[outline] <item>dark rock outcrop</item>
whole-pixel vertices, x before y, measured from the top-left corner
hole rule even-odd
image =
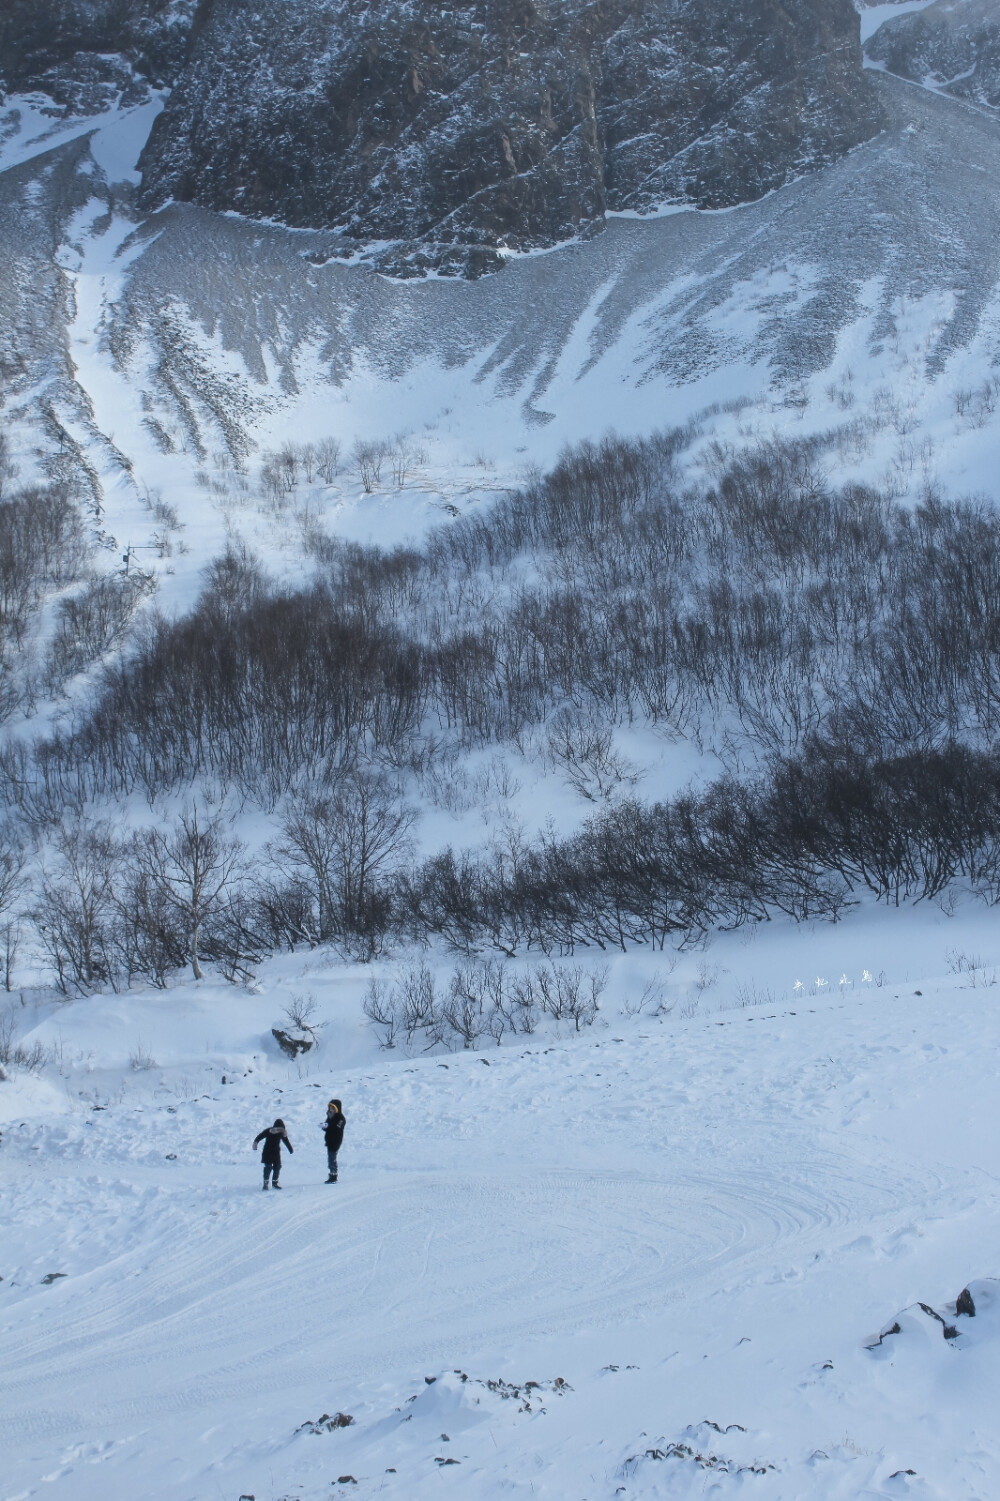
[[[983,107],[1000,111],[1000,11],[995,0],[939,0],[928,8],[887,21],[870,40],[867,51],[872,60],[883,63],[889,71],[918,83],[930,82],[945,92]]]
[[[94,114],[115,105],[142,102],[150,85],[171,85],[180,73],[197,0],[5,0],[0,7],[0,93],[38,91],[48,95],[65,114]]]
[[[543,248],[598,224],[607,210],[645,212],[665,203],[718,209],[760,197],[789,179],[838,157],[880,128],[879,106],[862,68],[857,16],[849,0],[551,0],[482,0],[445,6],[415,0],[202,0],[183,74],[141,157],[143,203],[152,209],[170,198],[341,232],[343,245],[394,242],[380,263],[398,273],[436,269],[471,274],[501,263],[504,249]]]
[[[301,1053],[308,1052],[315,1044],[315,1038],[307,1035],[290,1032],[277,1028],[272,1028],[272,1034],[282,1051],[293,1060]]]

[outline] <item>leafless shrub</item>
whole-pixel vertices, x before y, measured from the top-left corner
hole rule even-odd
[[[981,955],[968,953],[959,950],[950,949],[946,951],[946,961],[950,972],[957,975],[967,975],[971,988],[991,988],[997,984],[997,971],[995,966],[989,965]]]
[[[37,1041],[27,1046],[17,1041],[18,1027],[17,1012],[13,1006],[7,1006],[0,1013],[0,1079],[6,1078],[7,1071],[21,1070],[28,1072],[35,1072],[43,1066],[46,1060],[46,1052],[41,1043]]]
[[[540,1004],[536,986],[529,971],[511,976],[508,991],[509,1012],[513,1031],[527,1035],[531,1035],[537,1027],[540,1009]]]
[[[151,1071],[159,1066],[140,1037],[131,1049],[129,1055],[129,1065],[133,1072]]]
[[[577,791],[590,800],[609,797],[621,783],[635,781],[634,771],[613,746],[613,726],[607,723],[601,724],[592,715],[571,709],[564,709],[555,715],[548,731],[548,750],[552,762],[561,769]]]
[[[762,1006],[772,1006],[774,1002],[774,994],[768,987],[758,987],[755,982],[751,981],[738,985],[733,1000],[732,1009],[744,1009]]]
[[[50,648],[46,677],[50,688],[58,687],[70,677],[82,671],[123,640],[142,601],[156,589],[156,577],[137,568],[126,574],[118,573],[91,580],[80,594],[60,600],[57,610],[55,628]]]
[[[606,969],[588,972],[578,966],[567,966],[554,964],[539,967],[536,976],[541,1009],[555,1021],[572,1019],[577,1032],[583,1026],[592,1024],[598,1014],[600,997],[606,987],[608,974]]]
[[[312,995],[293,997],[283,1009],[284,1017],[290,1026],[297,1032],[308,1035],[318,1044],[320,1032],[326,1024],[317,1020],[318,1003]]]
[[[489,1031],[489,1010],[487,1006],[482,970],[474,961],[456,968],[441,1008],[440,1015],[444,1038],[449,1034],[465,1049],[474,1049],[478,1043]]]
[[[438,1021],[438,1006],[434,978],[427,965],[422,963],[404,971],[396,985],[394,995],[397,1013],[401,1015],[408,1045],[412,1045],[418,1033],[422,1032],[429,1036],[435,1035]]]
[[[667,999],[667,977],[658,969],[654,974],[647,978],[638,996],[631,990],[626,996],[621,1008],[621,1014],[628,1017],[639,1015],[664,1016],[671,1013],[676,1003]],[[678,956],[672,956],[669,965],[669,971],[676,967]]]
[[[332,484],[339,472],[342,448],[341,441],[337,438],[331,436],[320,440],[315,446],[316,458],[316,471],[320,479],[326,484]]]
[[[385,982],[372,977],[362,1003],[364,1014],[375,1031],[381,1048],[388,1050],[395,1047],[397,1037],[405,1022],[403,1008],[397,995],[391,991]]]
[[[353,455],[364,490],[370,494],[380,484],[382,467],[390,447],[383,438],[369,440],[359,440],[354,444]]]

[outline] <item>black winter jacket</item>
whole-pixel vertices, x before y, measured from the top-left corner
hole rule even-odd
[[[331,1150],[339,1149],[343,1140],[346,1118],[341,1111],[328,1116],[323,1126],[324,1138],[326,1147]]]
[[[290,1153],[294,1152],[285,1129],[272,1126],[261,1131],[253,1142],[254,1150],[263,1139],[264,1145],[261,1161],[280,1164],[281,1158],[281,1144],[284,1143]]]

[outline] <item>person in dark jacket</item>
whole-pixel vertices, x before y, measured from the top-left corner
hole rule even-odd
[[[269,1189],[269,1180],[273,1179],[273,1188],[280,1189],[279,1178],[281,1166],[281,1147],[282,1141],[290,1153],[294,1152],[283,1121],[279,1118],[274,1121],[273,1125],[261,1131],[253,1142],[254,1151],[263,1140],[262,1162],[263,1166],[263,1190]]]
[[[326,1120],[322,1126],[327,1151],[328,1163],[328,1174],[327,1183],[336,1183],[338,1178],[337,1156],[343,1140],[346,1119],[341,1109],[341,1100],[334,1099],[329,1102]]]

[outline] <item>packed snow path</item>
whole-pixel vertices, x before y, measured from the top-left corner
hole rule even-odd
[[[995,1416],[1000,1349],[985,1311],[951,1347],[934,1332],[890,1360],[863,1347],[906,1306],[952,1300],[967,1281],[1000,1271],[995,1113],[997,1006],[992,990],[961,990],[951,981],[922,996],[878,991],[679,1022],[626,1021],[585,1039],[410,1061],[294,1081],[250,1074],[195,1100],[129,1101],[5,1129],[0,1444],[8,1458],[0,1496],[93,1498],[328,1497],[342,1474],[351,1495],[436,1496],[446,1481],[455,1496],[532,1495],[579,1501],[615,1496],[689,1496],[750,1486],[759,1497],[890,1495],[992,1497],[1000,1486]],[[263,1196],[251,1140],[278,1113],[297,1151],[284,1163],[282,1193]],[[334,1089],[350,1114],[339,1185],[327,1187],[319,1122]],[[479,1382],[541,1382],[531,1411]],[[300,1424],[343,1410],[356,1420],[342,1431],[295,1435]],[[739,1431],[691,1436],[704,1418]]]

